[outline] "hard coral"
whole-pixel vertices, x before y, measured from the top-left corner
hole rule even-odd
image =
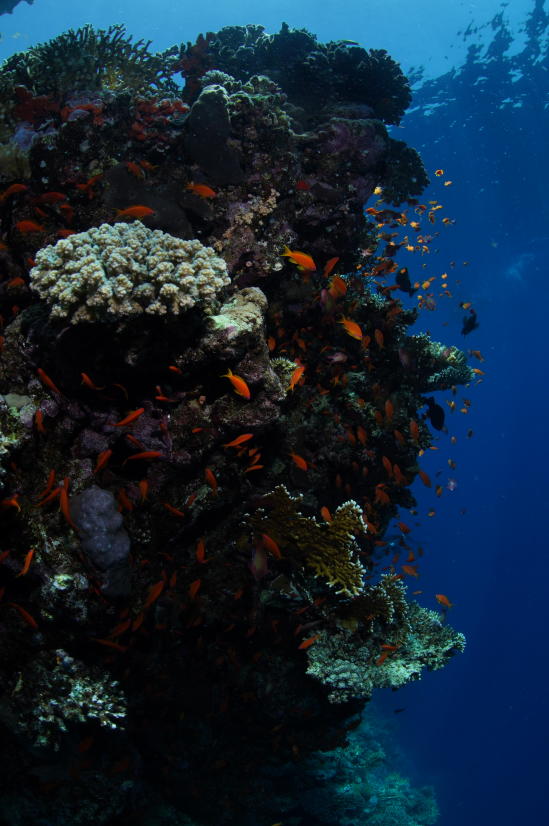
[[[420,678],[423,669],[436,670],[444,666],[454,654],[465,649],[465,637],[441,622],[439,614],[421,607],[415,603],[409,603],[400,621],[384,627],[376,640],[374,635],[364,643],[359,635],[346,628],[337,633],[321,632],[319,639],[308,651],[309,663],[307,673],[319,680],[328,690],[328,699],[333,703],[341,703],[360,698],[369,698],[375,688],[386,687],[396,688]],[[386,643],[389,632],[403,640],[393,652],[380,648],[380,644]]]
[[[376,117],[387,123],[398,124],[411,99],[410,87],[398,64],[383,50],[366,50],[358,46],[341,41],[325,44],[319,43],[314,35],[303,29],[292,29],[284,22],[279,33],[266,34],[263,27],[255,25],[225,27],[215,34],[208,34],[208,52],[211,67],[225,71],[244,82],[255,74],[265,74],[277,82],[289,96],[290,102],[313,112],[323,105],[327,98],[341,102],[360,102],[371,107]],[[193,47],[189,45],[186,52],[189,56]]]
[[[331,522],[322,524],[310,517],[304,516],[296,509],[303,497],[292,497],[284,485],[280,485],[261,499],[270,509],[267,513],[262,507],[251,518],[252,527],[259,533],[265,533],[272,537],[292,560],[313,570],[315,576],[325,579],[331,587],[337,588],[336,593],[351,595],[359,594],[363,588],[362,578],[364,570],[357,556],[357,547],[353,537],[366,531],[359,506],[354,501],[347,501],[338,507]]]
[[[22,85],[35,94],[52,94],[58,96],[73,90],[131,89],[135,92],[147,90],[152,86],[171,89],[175,86],[169,77],[170,60],[166,54],[158,55],[151,54],[148,49],[150,42],[138,41],[134,43],[131,36],[127,36],[124,25],[111,25],[107,30],[96,30],[90,24],[75,30],[70,30],[47,42],[33,47],[25,52],[15,54],[6,60],[0,70],[0,90],[8,94],[16,85]]]
[[[198,305],[207,313],[215,309],[217,294],[230,283],[224,261],[216,256],[211,248],[205,247],[197,240],[185,241],[157,230],[151,231],[139,222],[128,224],[102,225],[72,236],[40,250],[36,257],[36,265],[31,272],[32,286],[50,306],[52,318],[67,318],[71,324],[142,315],[174,315]]]

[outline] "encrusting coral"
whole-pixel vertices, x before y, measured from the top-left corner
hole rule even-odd
[[[43,248],[37,253],[36,263],[31,272],[31,285],[50,306],[52,318],[66,318],[73,324],[148,314],[152,316],[169,314],[176,315],[197,305],[207,313],[214,310],[218,293],[230,283],[225,262],[197,240],[184,241],[157,230],[150,230],[138,221],[131,224],[118,223],[112,226],[107,223],[59,241],[56,245]]]

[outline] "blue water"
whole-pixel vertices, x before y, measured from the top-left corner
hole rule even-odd
[[[368,47],[386,48],[405,70],[424,66],[423,79],[416,76],[414,106],[392,135],[419,149],[434,182],[423,198],[439,198],[456,222],[433,246],[440,251],[430,256],[428,275],[449,271],[454,300],[441,301],[435,312],[423,314],[420,325],[444,342],[483,351],[486,377],[477,387],[458,390],[458,402],[465,396],[473,401],[469,414],[446,414],[456,445],[444,434],[422,465],[444,487],[451,476],[459,486],[437,498],[432,491],[417,490],[419,513],[413,536],[427,551],[419,583],[431,608],[433,593],[446,593],[455,604],[451,612],[452,624],[467,635],[469,647],[446,668],[394,694],[380,695],[374,703],[391,717],[394,734],[403,751],[406,771],[415,783],[435,786],[444,826],[508,826],[549,823],[546,787],[548,728],[547,719],[547,499],[547,413],[549,406],[546,333],[549,224],[547,144],[549,109],[547,30],[543,2],[514,0],[512,8],[494,2],[446,3],[429,0],[370,2],[313,1],[252,3],[241,0],[179,4],[170,0],[73,3],[69,0],[36,0],[33,7],[21,2],[13,14],[0,17],[0,58],[87,22],[99,27],[122,21],[136,37],[151,38],[156,49],[226,25],[259,22],[272,32],[286,19],[293,27],[307,27],[323,41],[349,37]],[[481,326],[465,339],[460,335],[462,316],[458,301],[473,301]],[[432,173],[441,166],[453,184],[446,188]],[[538,27],[523,28],[535,11]],[[393,718],[394,707],[407,709]]]

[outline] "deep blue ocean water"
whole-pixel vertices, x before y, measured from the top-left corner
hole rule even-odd
[[[86,22],[102,27],[122,21],[136,37],[151,38],[158,49],[228,24],[261,23],[270,31],[278,30],[281,21],[313,31],[323,41],[350,37],[366,47],[385,48],[414,80],[414,105],[393,134],[419,150],[433,182],[423,198],[439,198],[456,223],[434,243],[426,272],[431,276],[448,270],[453,298],[439,302],[435,312],[423,312],[418,326],[446,343],[482,351],[485,379],[475,387],[458,390],[458,410],[464,396],[472,400],[469,414],[447,413],[448,428],[458,442],[443,434],[422,467],[445,488],[439,499],[429,490],[416,490],[420,509],[412,535],[427,553],[417,587],[424,591],[424,604],[434,608],[433,593],[445,593],[455,604],[449,619],[468,639],[468,648],[446,668],[394,694],[379,695],[374,704],[386,714],[403,756],[403,768],[415,783],[435,786],[444,826],[507,826],[549,823],[547,788],[549,728],[547,718],[547,554],[548,459],[547,252],[549,232],[547,140],[549,121],[549,30],[544,0],[514,0],[512,6],[490,1],[445,3],[432,0],[357,2],[329,0],[200,2],[194,5],[165,0],[89,0],[35,0],[33,7],[22,1],[13,14],[0,17],[0,59]],[[463,314],[458,301],[473,301],[480,327],[464,339],[460,332]],[[453,186],[446,187],[432,172],[441,167]],[[457,490],[447,490],[448,478],[457,480]],[[407,709],[394,717],[395,707]]]

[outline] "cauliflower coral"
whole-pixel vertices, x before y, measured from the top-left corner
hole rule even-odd
[[[31,275],[31,285],[50,306],[52,318],[65,318],[72,324],[110,320],[141,315],[176,315],[197,305],[207,314],[215,310],[218,293],[230,283],[225,262],[210,247],[206,247],[197,240],[183,240],[158,230],[151,230],[137,221],[133,223],[105,224],[71,236],[38,251]]]

